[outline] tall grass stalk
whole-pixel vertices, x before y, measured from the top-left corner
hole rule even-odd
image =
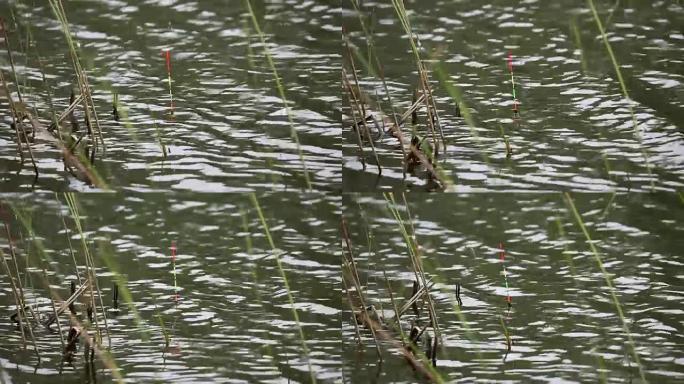
[[[655,190],[655,183],[653,179],[652,167],[650,163],[648,155],[643,145],[643,140],[638,125],[632,104],[632,100],[629,95],[625,82],[618,63],[609,41],[593,0],[586,0],[592,12],[593,16],[601,35],[603,42],[612,62],[616,74],[624,97],[627,100],[628,108],[630,112],[635,138],[637,139],[647,169],[652,190]]]
[[[564,195],[568,206],[573,214],[577,223],[584,235],[597,264],[603,276],[610,293],[614,305],[622,326],[623,331],[628,339],[628,343],[631,348],[632,355],[637,366],[641,379],[643,383],[649,383],[646,379],[644,370],[638,354],[636,350],[636,346],[631,333],[620,302],[617,296],[610,274],[606,270],[599,252],[587,229],[580,214],[577,209],[570,194],[566,192]]]
[[[265,38],[251,4],[251,0],[243,0],[251,17],[254,28],[259,37],[268,63],[271,69],[276,85],[276,87],[283,103],[291,130],[291,137],[295,142],[299,157],[303,167],[303,173],[307,188],[307,189],[311,190],[312,186],[297,132],[293,120],[292,115],[288,101],[286,97],[284,87],[273,60]]]
[[[256,195],[251,192],[250,198],[256,210],[262,225],[269,244],[271,248],[276,261],[278,270],[280,274],[287,292],[288,301],[292,310],[293,317],[298,329],[302,347],[305,357],[306,357],[309,370],[311,382],[316,384],[316,379],[314,373],[304,333],[294,301],[288,280],[282,265],[280,258],[280,250],[277,249],[270,233],[269,227],[266,221]]]

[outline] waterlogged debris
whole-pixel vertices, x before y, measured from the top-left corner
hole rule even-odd
[[[82,332],[81,328],[76,326],[72,326],[69,331],[67,338],[67,342],[64,348],[63,354],[63,358],[65,362],[71,364],[74,356],[77,351],[77,348],[79,341],[80,336]]]

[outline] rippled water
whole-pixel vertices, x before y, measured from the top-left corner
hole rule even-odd
[[[676,190],[684,186],[684,122],[681,111],[684,106],[681,66],[684,43],[681,27],[684,9],[678,1],[633,2],[597,1],[607,34],[624,76],[642,138],[641,146],[635,137],[632,119],[594,20],[586,2],[552,2],[531,0],[516,4],[504,1],[485,2],[428,0],[406,2],[413,30],[420,40],[420,53],[430,69],[440,63],[451,82],[460,88],[475,122],[474,132],[456,112],[454,102],[433,73],[436,101],[448,148],[438,161],[457,190],[541,190],[628,191],[658,189]],[[418,82],[415,62],[408,39],[390,2],[364,1],[361,9],[386,78],[393,102],[401,114],[411,103],[412,93]],[[388,136],[376,144],[383,171],[380,177],[369,147],[365,148],[367,168],[362,169],[355,133],[344,128],[344,190],[403,189],[426,189],[423,174],[410,174],[403,180],[397,140]],[[367,40],[351,3],[347,0],[343,20],[351,41],[367,59]],[[368,73],[357,56],[361,87],[372,101],[382,97],[385,114],[390,112],[382,83]],[[512,54],[521,117],[513,120],[510,76],[506,61],[509,50]],[[509,136],[513,154],[507,159],[501,129]],[[653,169],[649,174],[642,147]],[[573,33],[572,20],[577,27],[579,38]]]
[[[85,232],[96,258],[105,305],[110,307],[113,268],[106,268],[102,256],[108,250],[111,261],[127,281],[134,305],[143,321],[137,328],[133,310],[122,304],[119,312],[107,309],[113,356],[127,382],[208,382],[307,382],[309,374],[283,281],[255,210],[247,196],[226,197],[220,201],[196,195],[157,195],[131,196],[90,194],[78,196]],[[275,193],[258,197],[276,245],[283,253],[281,258],[304,332],[316,377],[323,382],[340,381],[341,375],[339,304],[339,258],[337,237],[340,197]],[[18,221],[10,219],[9,203],[31,216],[36,238],[52,262],[45,265],[50,283],[62,297],[68,296],[68,282],[75,277],[61,215],[66,215],[69,227],[73,229],[67,208],[51,195],[4,196],[4,218],[9,219],[13,241],[18,252],[20,269],[26,281],[28,295],[44,305],[48,298],[43,281],[37,245]],[[8,319],[15,310],[13,297],[3,268],[3,276],[0,280],[0,374],[4,382],[82,382],[87,378],[81,346],[72,367],[65,365],[59,377],[62,350],[58,335],[39,327],[35,329],[43,360],[38,366],[32,350],[22,351],[20,331]],[[177,242],[177,283],[180,288],[180,301],[177,307],[173,303],[174,288],[170,248],[172,240]],[[170,348],[166,348],[157,313],[161,315],[171,336]],[[80,238],[76,231],[68,234],[81,265]],[[112,379],[97,360],[97,382],[108,382]],[[6,235],[0,241],[3,252],[8,253]],[[31,273],[23,274],[27,262]]]
[[[290,127],[270,69],[243,2],[170,0],[166,1],[113,1],[64,3],[71,29],[80,45],[80,55],[90,79],[107,146],[106,154],[95,164],[109,186],[149,191],[170,189],[219,192],[305,187],[302,164],[290,133]],[[329,2],[278,2],[261,0],[252,2],[291,104],[293,118],[312,183],[315,188],[334,189],[341,183],[339,113],[334,104],[339,98],[339,28],[335,19],[337,4]],[[63,35],[47,2],[18,2],[12,7],[21,27],[17,32],[7,2],[1,2],[0,14],[7,22],[21,84],[28,83],[22,90],[31,105],[35,105],[44,121],[49,121],[48,106],[37,57],[39,53],[58,111],[66,108],[74,76]],[[46,145],[35,147],[41,175],[36,183],[29,160],[20,168],[9,114],[2,113],[3,128],[0,132],[0,173],[2,190],[88,190],[87,186],[67,176],[55,150]],[[175,119],[164,118],[170,106],[166,68],[162,50],[171,50]],[[112,92],[118,93],[121,104],[128,109],[132,128],[114,121],[111,115]],[[19,37],[26,38],[28,25],[34,44],[27,54],[19,48]],[[170,153],[163,162],[157,138],[155,123],[159,128]],[[0,64],[6,78],[11,78],[7,54],[3,45]],[[0,97],[0,110],[8,110],[7,99]]]
[[[437,367],[445,379],[466,381],[547,382],[600,382],[602,375],[610,382],[640,382],[634,363],[629,363],[630,351],[604,279],[583,235],[560,194],[517,194],[513,200],[505,195],[413,195],[407,197],[427,277],[436,283],[433,293],[445,347],[439,351]],[[573,195],[574,201],[611,276],[649,381],[653,383],[684,381],[684,354],[681,347],[683,285],[681,276],[683,233],[681,205],[673,195]],[[344,213],[348,220],[358,264],[372,305],[384,307],[388,318],[391,306],[382,272],[386,272],[399,305],[410,295],[413,276],[407,251],[397,223],[387,210],[385,201],[380,195],[345,196]],[[384,364],[378,364],[372,340],[366,330],[363,349],[356,346],[348,306],[343,313],[343,329],[345,374],[359,382],[365,377],[379,377],[379,382],[414,382],[416,378],[406,362],[395,353],[384,352]],[[462,312],[471,336],[454,311],[456,282],[461,284]],[[504,244],[509,291],[506,290],[498,249],[500,241]],[[514,344],[508,356],[500,319],[502,314]],[[512,310],[507,314],[506,294],[512,295]],[[401,213],[406,220],[407,213],[402,204]]]

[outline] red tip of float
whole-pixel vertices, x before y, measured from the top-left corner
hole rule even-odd
[[[170,52],[170,51],[171,50],[165,50],[167,51],[163,51],[163,53],[165,56],[167,72],[168,73],[170,74],[171,72]]]

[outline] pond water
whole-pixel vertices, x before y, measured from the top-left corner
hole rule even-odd
[[[443,348],[438,351],[437,370],[445,380],[474,382],[641,382],[603,275],[562,194],[517,194],[514,199],[502,194],[408,194],[407,199],[426,275],[435,285],[432,292],[443,338]],[[675,195],[580,195],[572,196],[613,283],[648,381],[652,383],[681,382],[684,378],[684,353],[681,347],[683,284],[681,275],[683,214]],[[410,295],[414,278],[408,252],[398,224],[388,210],[386,200],[377,195],[349,195],[343,203],[360,276],[368,304],[383,309],[387,320],[393,312],[382,271],[387,274],[398,308]],[[354,383],[371,376],[381,382],[416,382],[416,376],[404,359],[386,342],[383,346],[384,363],[379,365],[370,331],[362,329],[362,348],[357,345],[349,305],[342,313],[345,373]],[[462,321],[455,308],[455,285],[461,284]],[[508,353],[501,321],[502,316],[511,337],[512,347]],[[506,251],[504,259],[508,277],[503,277],[499,249],[500,242]],[[409,219],[401,197],[396,196],[403,220]],[[414,316],[410,310],[402,319],[407,322]],[[512,297],[510,313],[506,303],[507,294]]]
[[[304,172],[285,111],[261,45],[243,1],[206,1],[170,0],[166,1],[140,1],[64,2],[69,26],[79,45],[79,54],[90,79],[107,150],[96,158],[96,169],[112,189],[124,187],[142,191],[181,190],[223,192],[266,189],[306,188]],[[312,187],[318,189],[337,189],[341,182],[341,158],[339,114],[335,101],[339,99],[339,31],[334,2],[278,2],[258,0],[252,2],[256,16],[265,34],[268,47],[283,83]],[[19,80],[26,103],[36,108],[45,125],[50,121],[48,98],[42,80],[38,54],[58,113],[66,109],[75,77],[61,27],[47,2],[0,2],[0,14],[6,21]],[[57,151],[49,145],[38,144],[34,150],[41,176],[36,182],[28,157],[21,168],[9,115],[3,112],[0,137],[0,188],[7,191],[28,190],[86,190],[90,188],[67,174]],[[115,92],[128,114],[130,126],[112,119],[112,101]],[[170,50],[174,112],[173,119],[167,116],[170,105],[164,50]],[[6,79],[13,81],[7,53],[3,44],[0,63]],[[33,39],[30,50],[20,49],[30,30]],[[162,158],[159,135],[167,147],[168,157]],[[0,110],[8,110],[7,98],[0,94]]]
[[[89,194],[77,196],[84,232],[97,268],[111,339],[111,353],[126,382],[305,382],[309,380],[309,371],[283,280],[255,209],[247,196],[231,196],[218,201],[210,196],[149,194],[130,196]],[[273,193],[258,197],[285,272],[305,337],[315,377],[323,383],[341,379],[338,221],[341,198],[337,196]],[[83,267],[80,237],[62,197],[57,201],[53,195],[18,195],[3,197],[3,218],[9,223],[28,302],[41,304],[43,316],[50,310],[42,267],[46,268],[48,281],[62,298],[69,297],[69,282],[76,279],[67,239],[71,241],[77,262]],[[0,376],[3,382],[112,382],[113,378],[96,359],[96,378],[89,379],[81,344],[71,366],[63,363],[60,337],[41,326],[34,329],[42,358],[39,365],[32,349],[22,350],[20,330],[8,318],[16,309],[4,267],[0,286]],[[124,276],[140,321],[126,303],[121,289],[119,311],[111,310],[114,271]],[[31,219],[35,242],[20,220],[11,219],[11,206]],[[174,280],[171,252],[172,241],[177,247],[176,270],[179,301],[174,303]],[[162,317],[171,340],[167,348],[158,316]],[[0,247],[8,257],[7,236],[2,235]],[[78,317],[84,322],[83,304],[77,304]],[[67,236],[63,228],[62,216],[71,230]],[[62,317],[63,331],[67,331],[67,319]],[[24,274],[27,262],[30,273]]]
[[[457,191],[528,190],[636,191],[656,189],[675,190],[683,187],[684,156],[682,55],[684,40],[680,26],[684,15],[684,8],[679,1],[595,1],[630,95],[642,143],[636,138],[629,108],[587,2],[529,0],[515,4],[505,1],[452,1],[426,0],[405,2],[412,29],[419,39],[419,52],[430,72],[438,111],[447,146],[446,152],[441,151],[438,163]],[[367,32],[372,34],[373,52],[380,62],[396,112],[400,114],[408,108],[418,83],[417,66],[406,34],[391,3],[382,1],[363,1],[360,9]],[[380,177],[369,144],[365,144],[365,170],[360,160],[356,134],[351,129],[352,121],[346,108],[344,135],[344,190],[365,191],[378,189],[425,190],[428,184],[420,171],[403,178],[401,153],[396,139],[388,135],[375,143],[382,172]],[[342,21],[352,46],[359,48],[355,59],[361,89],[376,120],[381,121],[378,102],[387,116],[391,113],[384,86],[378,77],[371,76],[362,59],[368,62],[367,38],[351,1],[347,1]],[[457,115],[456,105],[435,70],[439,66],[449,83],[458,87],[473,119],[473,128]],[[520,114],[514,119],[511,79],[507,62],[511,52]],[[426,117],[423,109],[417,122],[422,135],[425,131]],[[513,154],[507,158],[502,131],[509,139]],[[401,129],[411,132],[408,123]]]

